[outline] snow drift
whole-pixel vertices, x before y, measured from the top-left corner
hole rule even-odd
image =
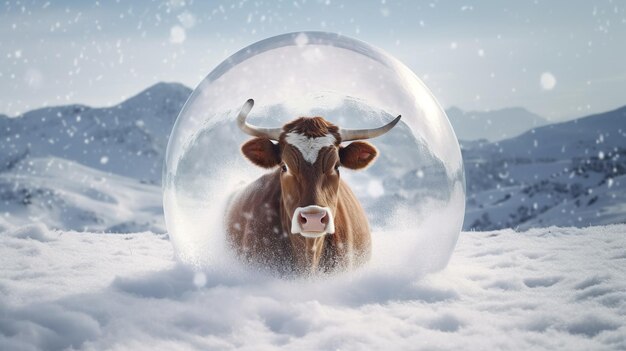
[[[0,246],[0,349],[248,349],[261,350],[284,349],[464,349],[468,347],[484,349],[624,349],[626,337],[626,279],[626,225],[579,229],[554,227],[518,233],[511,230],[463,233],[451,262],[445,270],[419,279],[406,275],[403,270],[364,274],[354,273],[319,279],[282,280],[254,274],[224,275],[219,272],[194,273],[176,264],[167,236],[144,233],[119,235],[50,231],[41,226],[25,228],[4,234]]]

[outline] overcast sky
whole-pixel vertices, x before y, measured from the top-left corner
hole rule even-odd
[[[466,110],[485,110],[521,106],[552,120],[571,118],[612,109],[626,104],[626,3],[621,1],[524,1],[506,2],[484,1],[339,1],[335,0],[279,1],[173,1],[75,1],[25,2],[5,1],[0,6],[0,112],[11,116],[30,109],[50,105],[73,103],[101,106],[114,104],[159,81],[180,82],[193,88],[220,62],[236,51],[256,41],[285,32],[316,30],[337,32],[368,42],[385,50],[405,63],[422,78],[444,107],[457,106]]]

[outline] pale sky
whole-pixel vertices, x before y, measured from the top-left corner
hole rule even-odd
[[[444,107],[457,106],[466,110],[484,110],[521,106],[552,120],[566,119],[626,106],[626,1],[516,1],[506,2],[484,1],[341,1],[333,0],[311,1],[123,1],[93,1],[7,1],[0,4],[0,114],[14,115],[42,106],[78,103],[94,106],[106,106],[115,104],[159,81],[179,82],[193,88],[220,62],[238,50],[259,40],[282,33],[306,30],[338,32],[370,43],[383,49],[403,62],[421,77]]]

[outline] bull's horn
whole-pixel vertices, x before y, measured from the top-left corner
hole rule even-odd
[[[254,126],[246,122],[246,119],[254,104],[254,99],[248,99],[243,105],[239,114],[237,118],[237,123],[240,129],[247,134],[257,137],[265,137],[274,140],[278,141],[281,133],[281,128],[265,128]]]
[[[378,128],[368,129],[360,129],[356,130],[346,129],[341,128],[339,131],[341,138],[342,142],[347,141],[367,139],[377,137],[386,133],[394,127],[401,119],[401,114],[394,119],[394,120],[383,126]]]

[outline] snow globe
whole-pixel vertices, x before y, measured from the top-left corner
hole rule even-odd
[[[170,136],[163,173],[164,213],[169,235],[179,260],[197,268],[230,267],[232,263],[225,232],[225,213],[234,193],[269,171],[251,164],[242,154],[240,146],[252,138],[238,127],[237,118],[244,103],[252,97],[255,103],[246,120],[250,125],[277,128],[301,116],[321,116],[335,125],[351,129],[377,128],[402,115],[400,122],[388,133],[369,140],[378,150],[378,157],[368,168],[356,171],[342,169],[341,177],[353,191],[365,212],[371,229],[371,258],[363,269],[432,272],[445,267],[455,246],[462,226],[465,206],[465,180],[459,144],[444,111],[427,88],[410,69],[387,53],[366,43],[337,34],[321,32],[300,32],[280,35],[257,42],[232,55],[213,70],[195,89],[180,113]]]

